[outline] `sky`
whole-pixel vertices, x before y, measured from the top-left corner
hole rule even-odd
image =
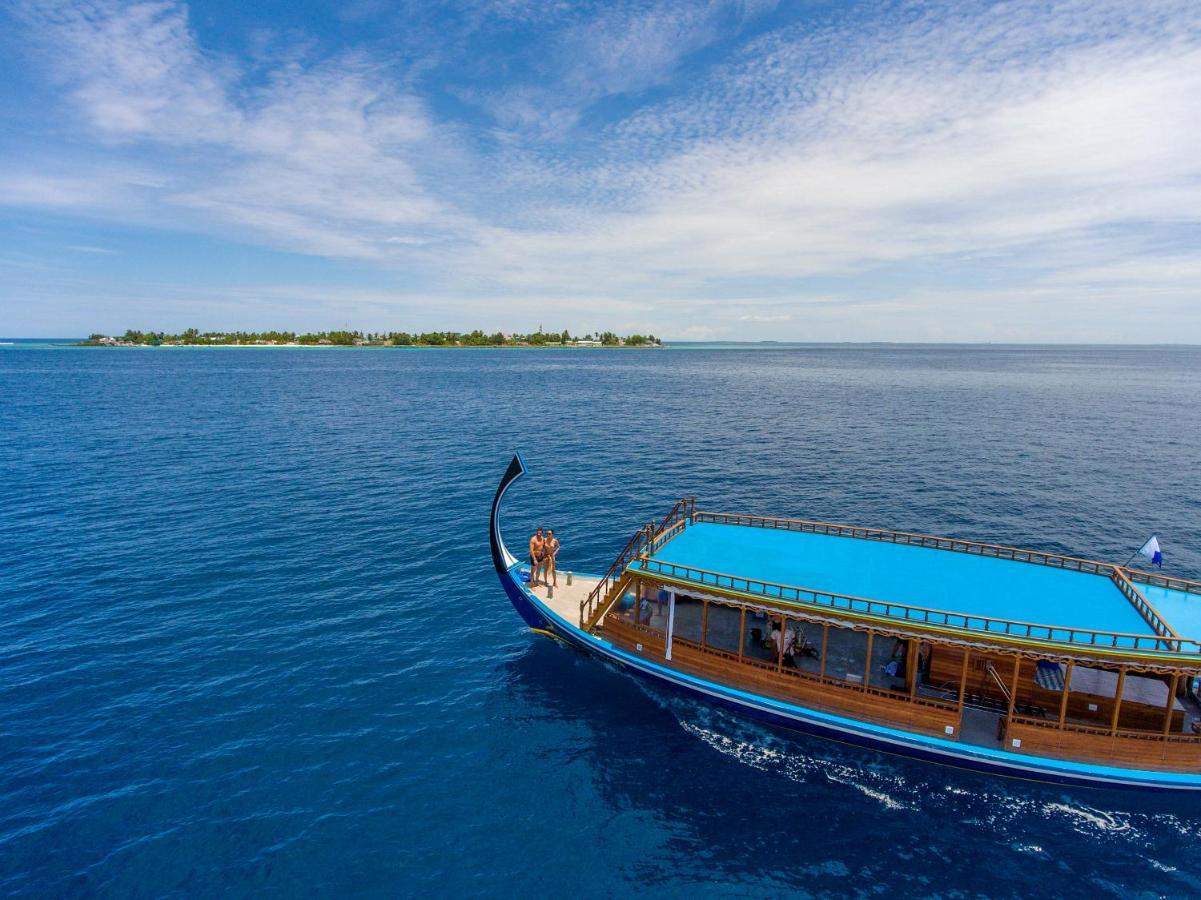
[[[1007,2],[589,2],[502,0],[175,2],[0,0],[0,335],[32,337],[179,329],[547,330],[647,332],[669,339],[1201,343],[1201,5],[1195,0],[1011,0]]]

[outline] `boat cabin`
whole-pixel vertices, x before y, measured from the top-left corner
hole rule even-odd
[[[1188,635],[1201,635],[1201,585],[1099,562],[974,542],[800,520],[702,512],[686,497],[662,521],[641,528],[603,578],[580,580],[549,603],[624,651],[705,680],[854,720],[995,750],[1142,770],[1201,773],[1201,711],[1195,688],[1201,672],[1201,646]]]

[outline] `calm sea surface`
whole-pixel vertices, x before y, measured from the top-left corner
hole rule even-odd
[[[83,350],[1,346],[0,363],[0,893],[52,896],[377,895],[712,895],[1181,896],[1201,893],[1201,806],[1198,801],[1050,788],[974,776],[778,732],[657,692],[524,629],[491,572],[485,523],[492,493],[514,447],[523,449],[532,472],[511,491],[505,526],[514,545],[537,523],[557,528],[565,570],[602,570],[634,529],[688,492],[705,508],[790,515],[938,533],[1124,561],[1152,531],[1159,532],[1171,574],[1201,578],[1201,348],[842,347],[668,351]]]

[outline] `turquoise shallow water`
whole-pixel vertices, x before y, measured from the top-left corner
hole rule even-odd
[[[505,521],[511,544],[536,524],[554,525],[563,539],[565,568],[602,571],[634,530],[688,492],[713,508],[882,525],[1121,561],[1157,530],[1172,574],[1201,576],[1196,447],[1201,446],[1201,351],[1188,348],[832,347],[674,352],[111,351],[0,348],[0,623],[0,892],[22,896],[429,896],[497,894],[699,896],[1195,896],[1201,889],[1197,801],[1057,790],[972,776],[776,732],[653,691],[524,629],[503,596],[489,562],[486,529],[490,496],[516,444],[532,469],[510,494]]]
[[[689,527],[655,554],[656,560],[809,589],[971,615],[1083,629],[1153,635],[1153,630],[1109,579],[1095,575],[961,553],[818,534],[702,522]]]

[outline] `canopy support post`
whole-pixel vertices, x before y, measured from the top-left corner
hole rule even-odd
[[[1118,678],[1115,693],[1115,700],[1112,714],[1110,732],[1111,735],[1116,735],[1118,726],[1126,673],[1126,669],[1124,666],[1119,668]]]
[[[963,716],[965,704],[966,687],[968,672],[970,655],[970,651],[967,647],[963,647],[963,658],[960,675],[958,700],[959,729],[962,734],[963,720]]]
[[[1165,718],[1163,728],[1163,733],[1166,737],[1171,731],[1172,719],[1180,677],[1180,673],[1174,673],[1171,680],[1169,688],[1165,711]]]
[[[672,648],[676,602],[676,592],[673,590],[669,590],[669,607],[665,651],[665,660],[672,660]]]
[[[869,684],[871,668],[873,643],[874,633],[870,629],[867,633],[867,639],[863,680],[863,689],[866,693]]]
[[[1065,724],[1070,691],[1070,687],[1074,666],[1074,661],[1069,661],[1065,674],[1064,685],[1061,698],[1057,728],[1062,729]]]
[[[1021,659],[1020,655],[1015,655],[1008,709],[1007,714],[1007,719],[1011,720],[1014,714],[1016,703],[1018,682],[1019,676]]]
[[[780,620],[779,640],[777,650],[777,673],[782,673],[785,640],[784,635],[784,630],[786,626],[786,617],[781,613]]]

